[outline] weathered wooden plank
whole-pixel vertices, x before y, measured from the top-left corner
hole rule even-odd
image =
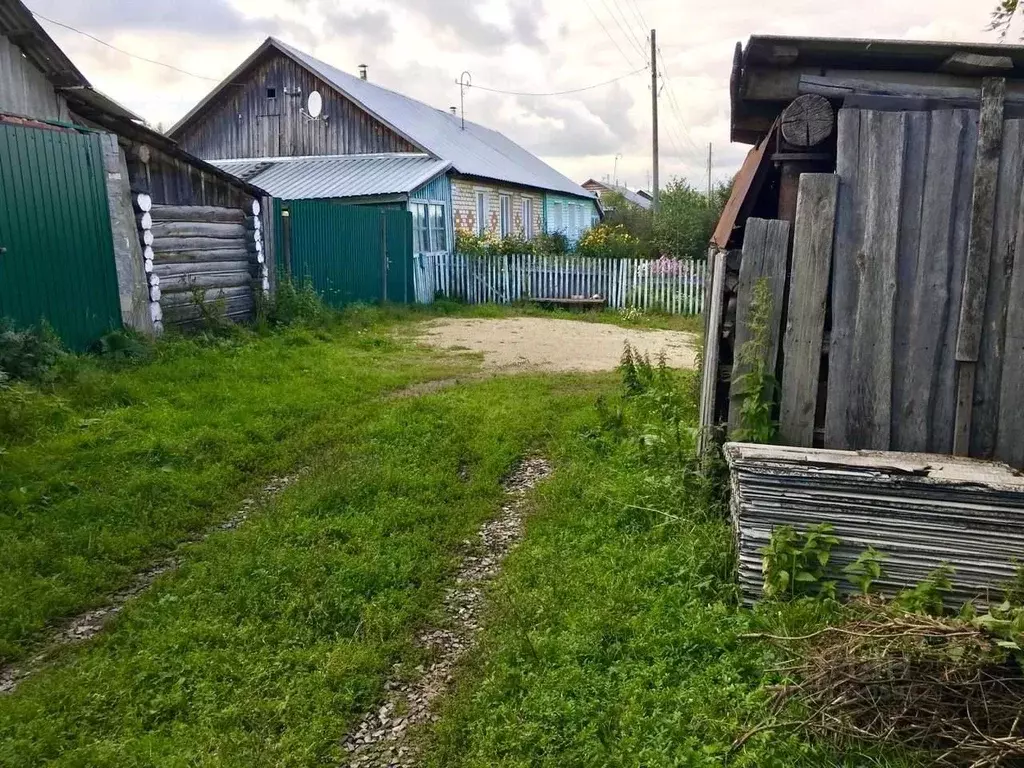
[[[1001,78],[986,78],[983,83],[979,139],[974,174],[974,188],[971,213],[970,239],[967,268],[965,275],[956,352],[957,361],[977,362],[991,257],[995,213],[996,191],[1002,142],[1005,81]]]
[[[781,385],[780,422],[780,438],[784,444],[810,447],[813,443],[814,423],[819,385],[819,376],[838,193],[838,177],[833,174],[803,174],[800,179],[791,263],[787,320],[784,341],[784,367]]]
[[[833,345],[839,364],[834,370],[830,359],[828,407],[833,413],[826,421],[827,447],[888,449],[891,435],[893,338],[902,183],[906,150],[907,114],[863,111],[856,126],[859,130],[855,160],[850,147],[840,147],[840,169],[849,175],[851,160],[860,166],[851,180],[857,187],[844,194],[842,177],[837,227],[833,289]],[[840,146],[852,140],[851,136],[843,136],[844,124],[840,122]]]
[[[798,93],[819,95],[829,98],[842,98],[853,94],[891,96],[938,101],[969,102],[977,103],[982,97],[982,90],[971,84],[971,80],[967,78],[952,78],[951,84],[945,84],[937,75],[932,83],[921,82],[886,81],[869,77],[864,72],[864,76],[825,75],[802,74],[799,79]],[[1012,91],[1006,95],[1006,103],[1024,104],[1024,92]]]
[[[154,222],[151,230],[155,239],[193,237],[213,238],[222,240],[244,238],[249,237],[249,231],[244,223],[212,223],[190,222]]]
[[[228,261],[181,263],[172,264],[160,263],[155,264],[153,274],[163,278],[168,278],[186,275],[210,273],[241,272],[245,271],[254,274],[258,273],[258,265],[247,260],[241,261]]]
[[[244,223],[246,212],[240,208],[232,208],[209,206],[152,205],[150,211],[152,218],[154,222],[186,222],[209,223]]]
[[[996,75],[1007,70],[1013,70],[1013,62],[1009,56],[994,56],[962,51],[958,51],[950,56],[941,66],[942,71],[955,74],[978,75],[987,74]]]
[[[699,420],[700,430],[698,437],[698,449],[702,456],[709,446],[709,434],[714,425],[715,408],[718,383],[718,367],[720,356],[721,332],[726,254],[712,247],[709,253],[709,258],[711,265],[711,277],[709,281],[708,300],[704,311],[705,335]]]
[[[1021,218],[1024,214],[1024,120],[1006,120],[1004,124],[1003,143],[998,177],[992,251],[982,336],[974,390],[970,446],[970,455],[979,458],[993,458],[996,454],[997,428],[1000,421],[1000,393],[1004,361],[1007,314],[1007,298],[1010,293],[1016,254],[1024,243],[1019,244]]]
[[[1024,264],[1015,258],[1024,252],[1024,196],[1019,208],[1015,246],[1010,267],[1010,281],[1005,296],[1005,329],[999,394],[995,458],[1018,468],[1024,468]]]
[[[958,250],[956,223],[960,217],[961,194],[971,180],[970,167],[964,183],[963,155],[968,136],[972,115],[960,109],[908,115],[908,158],[904,183],[894,350],[896,365],[893,372],[892,446],[895,450],[949,452],[952,446],[952,425],[956,385],[951,370],[947,378],[940,375],[944,358],[951,358],[945,342],[949,326],[955,327],[960,288],[952,279],[955,263],[965,258]]]
[[[967,266],[970,236],[970,220],[967,214],[971,209],[974,173],[979,137],[979,114],[977,110],[970,110],[961,148],[960,170],[955,181],[957,189],[954,204],[954,211],[952,256],[948,281],[950,288],[950,312],[945,318],[945,334],[941,342],[944,352],[939,359],[939,368],[936,382],[932,420],[933,450],[948,453],[953,453],[955,424],[959,391],[959,370],[955,355],[948,352],[956,347],[965,270]]]
[[[901,361],[912,352],[915,343],[911,329],[917,327],[920,310],[914,306],[915,287],[919,278],[919,264],[922,257],[922,219],[925,202],[926,168],[928,164],[932,112],[908,113],[907,151],[902,198],[903,213],[901,217],[897,263],[897,298],[894,321],[894,360]],[[926,420],[917,419],[908,411],[918,405],[919,401],[915,398],[914,377],[918,372],[910,371],[907,365],[900,364],[893,367],[892,447],[897,450],[909,450],[908,445],[923,445],[927,439]],[[933,187],[937,178],[928,177]],[[935,194],[930,185],[928,192]]]
[[[841,109],[838,114],[837,175],[839,180],[832,277],[832,326],[829,345],[825,432],[825,446],[832,448],[847,448],[849,444],[847,432],[852,357],[850,340],[856,308],[856,257],[861,236],[861,218],[858,214],[860,202],[859,187],[861,183],[860,162],[861,110]]]
[[[732,432],[739,426],[740,398],[740,378],[748,371],[739,358],[739,352],[750,339],[748,324],[754,288],[761,279],[767,280],[771,298],[771,316],[769,320],[769,341],[767,355],[768,369],[774,373],[780,345],[780,328],[785,287],[790,224],[788,222],[750,218],[746,224],[738,290],[735,351],[731,381],[729,412],[729,428]]]
[[[956,349],[956,361],[976,363],[979,356],[988,282],[991,263],[997,182],[1002,142],[1005,81],[1001,78],[987,78],[983,81],[979,136],[974,173],[969,249],[964,277]],[[976,370],[976,366],[961,367],[954,444],[954,453],[965,456],[969,451],[971,426],[970,411],[973,405],[973,395],[965,400],[967,375],[973,387]]]

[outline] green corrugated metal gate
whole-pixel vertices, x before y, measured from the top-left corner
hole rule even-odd
[[[412,215],[405,210],[382,207],[346,205],[324,200],[304,200],[283,203],[288,215],[278,219],[283,241],[278,253],[283,253],[282,264],[295,281],[309,280],[328,305],[339,307],[356,302],[388,301],[405,304],[413,299],[412,266]]]
[[[121,326],[117,280],[100,141],[98,134],[0,124],[0,316],[12,318],[19,326],[38,325],[44,318],[69,346],[82,349],[109,329]]]

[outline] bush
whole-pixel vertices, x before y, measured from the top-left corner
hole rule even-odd
[[[0,369],[10,378],[38,382],[52,382],[55,367],[66,352],[60,340],[50,326],[44,322],[40,327],[18,330],[10,318],[0,318]]]
[[[579,256],[602,258],[646,258],[647,254],[641,241],[632,235],[621,225],[611,225],[602,223],[587,231],[581,238],[576,248],[576,252]]]
[[[258,321],[279,325],[287,325],[298,323],[313,325],[322,323],[331,313],[314,287],[311,280],[307,278],[297,285],[295,280],[284,278],[278,281],[277,288],[272,300],[264,302],[258,309]]]
[[[152,355],[152,343],[132,328],[123,328],[108,333],[99,339],[93,346],[93,351],[102,358],[115,363],[125,363],[140,362],[150,359]]]

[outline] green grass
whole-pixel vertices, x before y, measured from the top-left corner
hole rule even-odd
[[[394,661],[415,658],[409,647],[413,631],[437,609],[463,540],[500,505],[500,480],[523,453],[546,447],[588,409],[602,380],[552,377],[504,379],[387,405],[364,404],[343,445],[320,456],[313,472],[235,532],[219,534],[190,548],[185,566],[128,607],[111,630],[86,647],[68,650],[56,665],[24,683],[14,695],[0,699],[0,764],[7,766],[56,765],[123,766],[168,765],[307,766],[338,759],[338,742],[357,715],[373,703]]]
[[[622,419],[614,401],[604,410],[604,425],[578,432],[557,445],[555,477],[543,487],[523,545],[510,556],[494,592],[482,644],[472,656],[430,739],[428,766],[436,768],[564,766],[808,766],[850,765],[901,766],[915,764],[910,757],[830,748],[789,729],[763,731],[731,755],[733,741],[761,723],[791,719],[786,713],[773,718],[768,687],[782,678],[768,670],[784,661],[770,646],[742,636],[759,630],[800,634],[835,618],[834,610],[819,603],[763,605],[755,612],[739,606],[735,579],[732,534],[723,505],[722,485],[695,476],[688,427],[696,420],[691,397],[666,397],[664,391],[626,403]],[[672,417],[679,416],[684,429],[677,433]],[[690,391],[693,381],[688,375],[681,391]]]
[[[264,337],[250,336],[208,347],[181,340],[159,344],[156,361],[116,371],[87,358],[77,358],[74,378],[45,391],[23,385],[0,391],[0,662],[22,656],[46,623],[99,603],[137,569],[185,537],[234,512],[240,501],[272,476],[288,473],[309,462],[322,446],[337,444],[367,413],[355,407],[389,390],[417,381],[450,375],[456,365],[395,340],[388,322],[375,313],[353,313],[341,322],[321,330],[290,329]]]

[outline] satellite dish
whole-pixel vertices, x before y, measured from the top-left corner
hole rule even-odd
[[[321,94],[315,90],[308,95],[307,104],[307,111],[310,117],[316,119],[321,115],[323,104]]]

